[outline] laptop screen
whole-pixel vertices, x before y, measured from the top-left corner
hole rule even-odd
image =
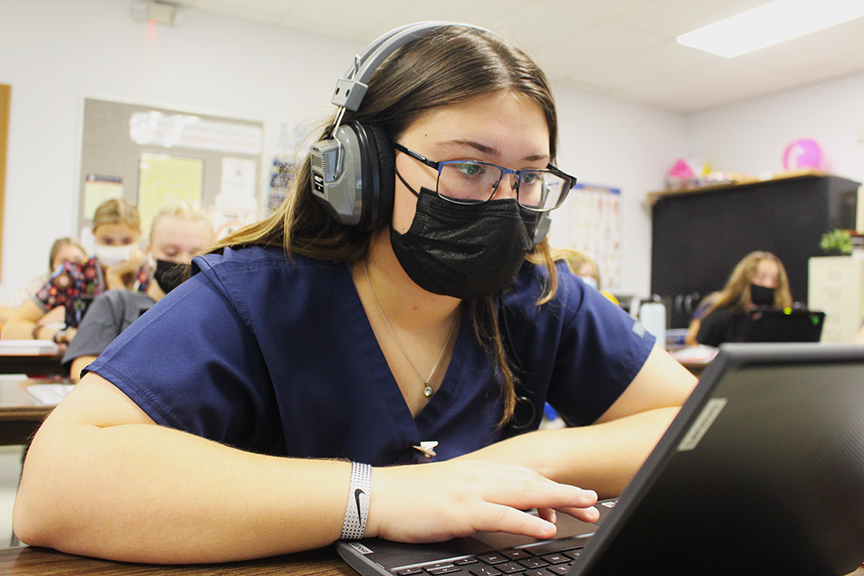
[[[825,316],[824,312],[790,309],[772,310],[750,312],[745,318],[743,332],[745,342],[816,342],[820,341]]]
[[[586,564],[575,566],[571,576],[589,574],[593,576],[633,573],[698,574],[847,574],[864,561],[864,347],[806,344],[724,345],[716,360],[703,375],[702,381],[660,443],[619,500],[619,504],[585,550]]]

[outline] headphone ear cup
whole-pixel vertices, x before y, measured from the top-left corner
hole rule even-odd
[[[357,137],[362,178],[362,201],[361,215],[358,227],[366,231],[370,231],[389,223],[392,213],[395,175],[394,168],[394,150],[384,130],[378,125],[353,122],[348,125]]]
[[[385,225],[389,225],[391,221],[394,201],[395,183],[395,153],[389,138],[381,127],[377,125],[366,125],[372,136],[370,140],[374,140],[375,152],[377,163],[378,182],[372,186],[375,194],[373,209],[369,223],[369,230],[373,230]]]

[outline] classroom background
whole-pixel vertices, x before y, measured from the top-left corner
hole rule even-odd
[[[329,102],[334,83],[351,62],[344,55],[359,52],[367,42],[354,42],[191,9],[181,26],[159,26],[148,36],[148,24],[130,18],[130,2],[114,0],[0,0],[0,82],[12,86],[3,231],[1,301],[44,269],[45,256],[55,237],[77,234],[83,99],[89,97],[262,121],[264,126],[262,170],[266,172],[271,154],[296,137],[296,128],[313,127],[335,110]],[[864,73],[858,73],[707,109],[677,111],[616,98],[569,83],[552,81],[560,115],[559,165],[585,183],[609,187],[620,192],[620,270],[615,292],[648,296],[650,289],[651,251],[651,213],[645,194],[663,189],[666,174],[678,158],[703,158],[715,170],[759,174],[782,171],[782,152],[789,143],[805,136],[820,142],[830,173],[864,182]],[[555,246],[570,243],[573,213],[565,208],[555,213],[550,238]],[[531,54],[531,38],[523,38],[523,47]]]

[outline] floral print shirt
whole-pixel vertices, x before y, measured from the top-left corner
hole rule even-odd
[[[66,309],[65,322],[67,327],[78,327],[93,299],[107,289],[103,267],[95,258],[80,262],[68,262],[54,271],[44,285],[33,297],[37,305],[46,312],[61,305]],[[134,291],[146,292],[149,285],[150,275],[146,265],[138,271],[133,288]]]

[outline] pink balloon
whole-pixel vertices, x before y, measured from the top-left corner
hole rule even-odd
[[[809,168],[818,170],[823,168],[823,161],[821,148],[816,141],[808,138],[803,138],[795,141],[788,145],[784,151],[783,156],[783,166],[785,170],[796,170]]]

